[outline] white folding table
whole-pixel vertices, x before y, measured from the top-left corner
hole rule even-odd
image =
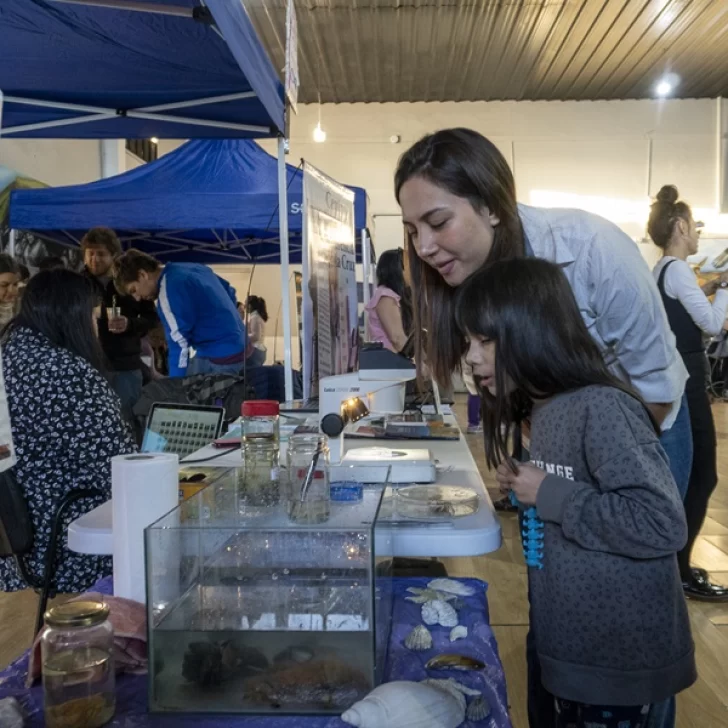
[[[389,540],[392,553],[377,552],[377,556],[418,557],[455,557],[483,555],[497,550],[501,544],[501,527],[491,501],[465,439],[461,436],[457,441],[390,440],[346,439],[345,450],[363,447],[385,447],[400,449],[429,449],[437,462],[437,482],[441,484],[469,486],[479,494],[480,505],[476,514],[444,523],[418,523],[393,525]],[[72,522],[68,530],[68,548],[75,552],[99,555],[112,555],[112,512],[110,500]],[[237,450],[199,465],[207,467],[229,468],[241,466],[241,452]],[[218,454],[219,450],[210,445],[188,457],[187,461],[200,460]],[[454,416],[446,415],[446,421],[457,427]]]

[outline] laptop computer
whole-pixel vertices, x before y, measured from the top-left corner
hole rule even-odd
[[[224,421],[224,409],[220,407],[171,403],[154,403],[147,417],[141,450],[146,453],[159,452],[175,453],[182,459],[209,444],[220,436]]]

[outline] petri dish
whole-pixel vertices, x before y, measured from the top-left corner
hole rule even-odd
[[[469,516],[477,512],[479,505],[478,494],[474,489],[462,486],[432,484],[430,485],[416,485],[401,487],[395,490],[394,507],[397,516],[408,519],[434,521],[447,520]]]

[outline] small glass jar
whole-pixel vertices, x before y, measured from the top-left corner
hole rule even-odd
[[[318,524],[328,520],[330,512],[329,469],[329,450],[326,437],[319,434],[300,434],[291,436],[288,444],[287,457],[286,510],[291,521],[302,524]],[[302,490],[314,456],[319,447],[320,452],[309,486],[302,500]]]
[[[111,720],[115,711],[115,678],[113,628],[108,620],[109,608],[104,603],[92,601],[75,601],[54,607],[45,614],[45,627],[41,639],[41,651],[43,686],[45,706],[45,723],[48,728],[99,728]]]
[[[258,446],[269,447],[274,442],[277,451],[279,444],[279,402],[271,400],[254,400],[242,402],[242,424],[241,428],[242,438],[242,451],[251,446]]]
[[[257,400],[244,402],[242,406],[242,450],[243,466],[239,473],[238,484],[238,512],[244,516],[255,516],[262,515],[280,502],[279,467],[279,405],[278,401]]]

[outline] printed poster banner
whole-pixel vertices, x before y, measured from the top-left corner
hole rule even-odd
[[[292,110],[297,113],[298,90],[300,84],[298,62],[298,33],[296,12],[293,0],[288,0],[286,16],[286,40],[285,63],[285,92],[290,104]]]
[[[354,192],[335,181],[304,161],[303,172],[303,355],[303,381],[305,398],[318,396],[318,382],[321,377],[352,372],[356,364],[357,331],[358,327],[354,213]]]

